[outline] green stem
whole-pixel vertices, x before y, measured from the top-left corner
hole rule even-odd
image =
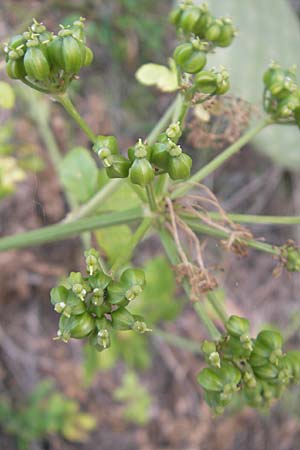
[[[75,107],[70,98],[67,92],[62,94],[57,94],[54,96],[55,100],[61,104],[65,109],[68,113],[75,121],[80,127],[92,142],[95,143],[96,141],[96,136],[93,132],[89,126],[81,116]]]
[[[152,218],[144,218],[140,225],[138,227],[135,232],[132,236],[130,241],[124,252],[121,252],[120,256],[117,258],[111,268],[111,272],[114,273],[118,271],[120,267],[121,267],[130,260],[135,249],[141,240],[142,240],[152,224]]]
[[[219,317],[223,324],[225,325],[228,319],[227,314],[215,291],[211,291],[207,294],[207,298],[210,303]]]
[[[108,213],[95,217],[90,217],[78,220],[73,222],[56,224],[31,231],[1,238],[0,239],[0,251],[29,247],[42,244],[47,242],[56,241],[70,237],[82,232],[116,225],[132,223],[145,217],[144,211],[140,208],[137,208],[124,211]]]
[[[176,246],[168,230],[163,227],[159,227],[159,233],[160,239],[168,257],[172,265],[179,265],[180,261]],[[198,303],[194,303],[194,308],[200,318],[205,326],[212,339],[217,340],[221,336],[219,332],[208,315],[203,304],[200,302],[196,302]],[[183,287],[185,291],[188,298],[190,297],[190,287],[188,282],[185,278],[183,281]]]
[[[199,301],[200,302],[194,303],[194,308],[200,319],[205,326],[213,340],[219,340],[221,336],[221,334],[215,326],[207,314],[207,312],[203,303]]]
[[[178,95],[172,102],[167,109],[163,115],[148,135],[146,139],[147,143],[151,145],[155,143],[157,138],[160,133],[164,131],[171,121],[173,114],[175,108],[178,100]]]
[[[272,123],[270,118],[264,118],[254,127],[247,132],[239,139],[211,161],[197,172],[188,180],[178,188],[172,193],[171,198],[174,199],[184,195],[195,186],[193,185],[202,181],[202,180],[213,172],[231,157],[236,153],[247,143],[253,138],[264,128],[268,125]]]
[[[201,345],[195,341],[168,332],[155,328],[154,330],[153,328],[153,333],[164,340],[165,341],[172,345],[190,352],[197,354],[202,354],[201,347]]]
[[[300,224],[300,216],[278,216],[256,215],[238,214],[232,213],[226,214],[233,222],[242,223],[256,224],[285,225],[296,225]],[[215,220],[221,219],[221,215],[216,212],[212,212],[208,215],[213,219],[217,219]]]
[[[105,199],[119,188],[123,180],[121,179],[114,179],[109,182],[86,203],[79,208],[69,213],[63,222],[69,222],[83,218],[89,216],[92,212],[96,211],[99,206],[105,201]]]
[[[184,213],[180,213],[180,217],[184,220],[187,225],[195,231],[218,239],[226,239],[230,238],[230,233],[214,228],[201,222],[198,218],[194,218],[189,214]],[[280,256],[281,252],[280,248],[276,246],[270,244],[257,241],[250,239],[239,238],[239,241],[247,246],[263,252],[269,253],[273,255]]]
[[[150,208],[153,211],[157,211],[158,208],[152,183],[151,183],[147,185],[146,188],[147,197]]]

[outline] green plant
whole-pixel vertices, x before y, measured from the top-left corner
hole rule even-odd
[[[46,438],[53,434],[60,435],[66,439],[73,442],[84,442],[87,438],[89,432],[95,428],[96,424],[94,418],[89,414],[81,412],[79,405],[76,401],[68,398],[56,391],[51,381],[46,380],[38,384],[22,405],[15,407],[10,400],[4,397],[0,397],[0,417],[1,427],[8,433],[15,437],[19,449],[29,449],[33,441]]]
[[[210,236],[221,241],[224,248],[245,256],[249,247],[267,253],[278,259],[278,271],[284,268],[290,272],[300,272],[300,250],[291,240],[281,246],[255,240],[249,231],[239,224],[244,222],[300,224],[300,217],[279,217],[227,215],[212,192],[204,185],[199,184],[264,129],[273,125],[300,125],[300,90],[294,68],[284,69],[273,63],[263,76],[263,105],[265,113],[263,118],[232,144],[191,176],[192,158],[183,151],[180,144],[188,110],[197,105],[204,105],[228,91],[230,87],[229,74],[225,68],[211,69],[206,67],[210,54],[231,45],[236,35],[236,30],[231,20],[225,17],[215,18],[206,5],[196,6],[187,0],[170,14],[170,19],[177,29],[180,41],[167,67],[151,63],[141,67],[136,74],[138,80],[145,85],[154,85],[166,92],[178,92],[172,103],[148,136],[127,149],[127,155],[121,152],[116,137],[96,135],[76,110],[68,94],[68,88],[80,69],[92,61],[92,53],[86,45],[83,18],[61,29],[56,37],[47,30],[44,25],[35,21],[25,33],[11,39],[5,47],[7,74],[32,88],[50,95],[60,103],[91,140],[95,152],[103,164],[106,176],[98,168],[85,149],[75,149],[57,166],[67,194],[73,195],[80,206],[71,211],[65,222],[30,232],[0,239],[0,251],[58,240],[81,232],[96,230],[96,237],[100,248],[105,250],[107,261],[103,261],[96,249],[86,250],[87,275],[72,272],[68,278],[51,291],[51,302],[60,315],[58,338],[63,340],[88,338],[91,345],[98,351],[107,351],[115,337],[124,331],[149,332],[147,308],[143,309],[145,319],[131,310],[131,302],[143,292],[147,283],[143,270],[132,268],[131,260],[136,248],[150,229],[158,235],[169,259],[187,295],[193,302],[195,310],[213,340],[204,342],[203,351],[210,366],[201,372],[198,380],[205,390],[206,400],[216,413],[221,413],[236,391],[241,391],[249,405],[256,407],[267,406],[272,398],[277,398],[285,387],[299,378],[299,352],[295,351],[282,355],[282,335],[263,330],[255,339],[250,339],[248,320],[237,317],[228,318],[217,292],[218,283],[216,270],[206,267],[198,234]],[[198,352],[199,345],[175,336],[167,336],[176,344]],[[209,314],[208,303],[226,329],[221,333]],[[103,228],[109,228],[108,239],[103,239]],[[120,232],[115,243],[115,225]],[[137,222],[133,232],[129,225]],[[76,181],[75,173],[80,179],[80,187]]]

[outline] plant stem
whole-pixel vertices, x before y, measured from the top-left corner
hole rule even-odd
[[[230,233],[218,229],[212,228],[212,227],[201,222],[198,218],[194,218],[189,214],[184,213],[180,213],[180,217],[184,220],[187,225],[195,231],[218,239],[226,239],[230,238]],[[257,241],[251,239],[251,240],[240,238],[239,237],[239,241],[247,246],[263,252],[269,253],[273,255],[280,256],[281,252],[280,247],[274,246],[270,244]]]
[[[202,354],[201,347],[201,345],[195,341],[168,332],[155,328],[152,332],[160,338],[172,345],[178,347],[196,354]]]
[[[95,143],[96,141],[96,136],[88,125],[79,113],[72,102],[67,92],[62,94],[57,94],[54,96],[55,100],[61,104],[72,118],[73,118],[80,127],[92,142]]]
[[[257,215],[253,215],[230,213],[226,215],[234,222],[241,223],[257,224],[284,225],[296,225],[300,224],[300,216],[277,216]],[[215,220],[221,219],[221,215],[216,212],[212,212],[208,215],[213,219],[217,219]]]
[[[163,115],[146,138],[147,143],[150,145],[154,144],[158,136],[161,132],[165,130],[165,129],[171,121],[174,110],[176,107],[178,99],[178,95],[176,97],[169,106]]]
[[[207,298],[210,303],[218,315],[223,324],[225,325],[228,319],[227,314],[215,291],[211,291],[207,293]]]
[[[171,198],[174,199],[184,195],[195,186],[193,185],[200,182],[206,177],[212,173],[232,156],[236,153],[247,143],[253,138],[264,128],[271,123],[272,123],[269,118],[263,118],[256,126],[252,128],[233,144],[226,149],[225,150],[197,172],[188,180],[178,188],[171,194]]]
[[[66,223],[86,217],[90,215],[94,211],[103,203],[105,199],[119,188],[123,180],[119,179],[114,179],[108,183],[99,191],[86,203],[79,208],[69,213],[63,222]]]
[[[111,273],[116,273],[119,269],[121,267],[131,259],[134,250],[139,243],[143,238],[149,229],[152,224],[152,218],[144,218],[140,225],[138,227],[135,232],[132,236],[128,245],[125,249],[115,261],[111,268]]]
[[[44,227],[39,229],[1,238],[0,239],[0,251],[4,251],[13,249],[29,247],[42,244],[48,242],[55,241],[68,238],[82,232],[102,228],[123,224],[127,224],[144,218],[146,213],[140,208],[136,208],[125,211],[107,213],[100,216],[81,219],[68,223],[62,223]]]
[[[176,246],[168,230],[163,227],[159,227],[159,235],[163,246],[170,261],[172,265],[176,265],[180,263],[180,261],[177,250]],[[219,332],[208,315],[203,304],[204,303],[198,302],[193,304],[195,310],[200,318],[202,322],[205,326],[212,339],[217,340],[221,336]],[[190,287],[188,281],[185,279],[183,282],[183,287],[185,291],[188,298],[190,297]]]
[[[153,187],[153,184],[151,183],[147,185],[146,188],[147,197],[148,201],[151,211],[157,211],[158,207],[157,208],[157,204]]]

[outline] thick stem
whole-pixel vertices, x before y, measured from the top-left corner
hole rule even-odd
[[[96,136],[88,125],[79,113],[72,102],[67,92],[62,94],[58,94],[54,96],[55,100],[61,104],[72,118],[73,118],[80,127],[92,142],[95,143],[96,141]]]
[[[184,220],[187,225],[195,231],[218,239],[224,239],[226,240],[230,238],[230,233],[214,228],[201,222],[198,218],[194,218],[189,214],[184,213],[180,213],[180,217]],[[269,253],[273,255],[280,256],[281,252],[280,248],[276,246],[270,244],[257,241],[250,239],[239,238],[239,241],[247,246],[263,252]]]
[[[0,251],[29,247],[42,244],[47,242],[56,241],[67,238],[86,231],[118,225],[131,223],[144,218],[146,213],[140,208],[136,208],[131,210],[102,214],[101,216],[84,218],[73,222],[57,224],[31,231],[1,238],[0,239]]]
[[[154,334],[168,343],[173,346],[184,349],[184,350],[189,351],[196,354],[202,354],[201,347],[201,345],[195,341],[167,332],[156,328],[153,330],[153,334]]]
[[[172,265],[176,265],[180,263],[180,261],[177,250],[176,246],[170,234],[167,229],[162,226],[159,230],[159,235],[163,246],[170,261]],[[194,308],[202,322],[206,328],[212,339],[216,340],[220,338],[221,334],[219,332],[208,315],[203,304],[199,300],[199,302],[194,303]],[[190,287],[188,281],[185,279],[183,282],[183,287],[185,291],[188,298],[190,297]]]
[[[234,222],[241,223],[255,224],[278,225],[296,225],[300,224],[300,216],[274,216],[254,215],[230,213],[226,215]],[[213,219],[217,219],[215,220],[221,219],[221,215],[216,212],[212,212],[208,215]]]
[[[154,191],[153,186],[152,184],[148,184],[146,187],[146,190],[148,202],[151,210],[153,211],[157,211],[157,209],[158,209]]]
[[[226,324],[227,320],[228,319],[227,314],[215,291],[211,291],[207,294],[207,298],[210,303],[224,325]]]
[[[269,118],[265,118],[261,121],[254,127],[247,132],[239,139],[206,165],[197,172],[188,180],[178,188],[172,193],[171,198],[174,199],[184,195],[185,194],[194,187],[195,183],[199,183],[206,177],[212,173],[231,157],[236,153],[247,143],[253,138],[264,128],[271,123],[272,123]]]

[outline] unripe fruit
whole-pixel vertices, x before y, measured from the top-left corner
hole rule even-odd
[[[216,92],[217,86],[216,74],[211,71],[204,71],[197,74],[196,74],[194,82],[200,92],[207,94],[212,94]]]
[[[189,73],[194,74],[202,70],[206,63],[206,54],[202,51],[195,49],[192,43],[185,43],[177,47],[174,52],[173,57],[175,61],[181,68],[185,72]]]
[[[118,330],[122,330],[124,331],[132,329],[133,326],[135,322],[134,316],[127,310],[124,308],[120,308],[116,311],[115,311],[111,314],[112,320],[112,325],[113,329]]]
[[[249,321],[246,319],[235,315],[231,315],[233,316],[230,316],[226,324],[226,328],[227,330],[232,336],[239,337],[245,334],[249,334],[250,325]]]
[[[167,170],[170,157],[168,150],[168,144],[166,143],[162,143],[158,142],[152,146],[151,162],[156,166],[161,169],[163,170]],[[166,142],[168,139],[167,137]]]
[[[197,376],[197,380],[200,385],[205,389],[209,391],[221,392],[223,388],[223,380],[215,373],[214,369],[206,368],[204,368]]]
[[[111,160],[111,165],[108,167],[106,167],[106,172],[109,178],[127,178],[129,173],[130,163],[131,162],[124,157],[125,156],[119,155],[112,155]]]
[[[221,28],[221,32],[216,42],[219,47],[228,47],[232,42],[234,38],[235,34],[236,31],[231,23],[224,23]]]
[[[6,71],[8,76],[13,79],[23,79],[26,77],[26,73],[23,61],[23,59],[12,60],[10,58],[6,64]]]
[[[41,81],[47,79],[50,74],[50,67],[47,59],[43,51],[37,46],[33,46],[28,48],[25,54],[24,59],[24,65],[27,75],[31,78],[35,80]]]
[[[202,12],[199,19],[198,20],[195,24],[193,28],[193,31],[195,35],[201,37],[199,38],[204,38],[205,34],[205,33],[208,28],[212,23],[214,19],[210,12]]]
[[[254,366],[253,370],[256,376],[261,379],[270,380],[275,379],[278,375],[279,372],[277,367],[274,365],[269,363],[263,366],[255,367]]]
[[[131,167],[130,172],[130,179],[132,183],[137,184],[143,186],[145,186],[152,182],[154,178],[154,171],[152,167],[150,162],[145,158],[138,158],[136,159],[135,159]]]
[[[184,179],[189,177],[192,164],[192,160],[189,156],[184,153],[182,153],[178,156],[170,157],[167,167],[167,170],[169,175],[171,179],[176,180]]]
[[[77,339],[81,339],[87,336],[94,330],[95,326],[95,321],[93,317],[87,313],[77,316],[73,316],[69,317],[62,316],[60,317],[59,326],[63,338],[68,336]]]
[[[281,349],[283,344],[283,340],[282,336],[279,332],[271,330],[262,330],[258,335],[256,339],[257,342],[261,344],[267,348],[271,351],[278,349]]]
[[[76,74],[80,69],[84,63],[84,57],[85,57],[83,44],[76,39],[72,35],[63,37],[61,50],[62,54],[63,66],[64,71],[69,74]]]
[[[143,270],[139,269],[136,269],[130,268],[125,270],[122,274],[120,278],[120,280],[124,285],[129,286],[135,286],[137,285],[143,287],[145,286],[145,274]]]
[[[195,25],[199,19],[201,14],[199,7],[193,6],[192,6],[183,11],[179,22],[179,27],[181,27],[185,32],[189,33],[193,32]]]
[[[94,56],[92,51],[89,47],[85,46],[85,54],[83,64],[83,66],[87,66],[91,64],[93,60]]]

